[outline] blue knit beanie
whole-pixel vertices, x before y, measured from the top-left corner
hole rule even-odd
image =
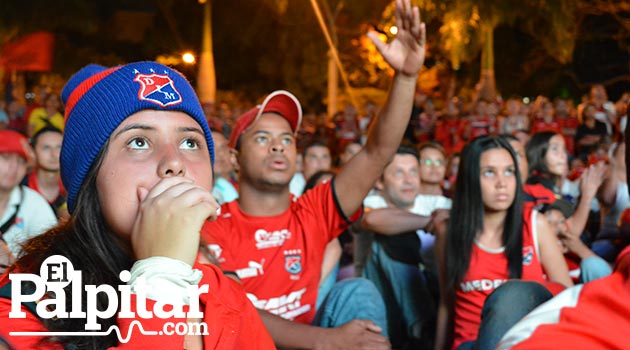
[[[193,88],[182,74],[166,66],[153,62],[139,62],[110,68],[93,64],[86,66],[71,77],[62,91],[62,98],[65,108],[65,125],[64,136],[60,158],[61,177],[68,194],[67,202],[68,210],[72,213],[75,207],[78,194],[86,176],[99,152],[112,133],[128,116],[143,110],[181,111],[188,114],[199,123],[205,135],[211,160],[214,161],[213,140],[203,110]]]

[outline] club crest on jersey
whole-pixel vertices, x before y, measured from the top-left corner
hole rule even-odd
[[[301,260],[301,256],[299,255],[289,255],[285,256],[285,270],[291,274],[299,274],[302,270]]]
[[[177,104],[182,102],[182,96],[176,88],[171,78],[165,74],[151,73],[153,74],[137,74],[133,80],[141,84],[138,94],[138,98],[141,100],[152,102],[162,107],[165,107]]]
[[[533,253],[533,247],[529,246],[525,246],[527,247],[523,247],[523,265],[529,265],[532,263],[534,251]]]

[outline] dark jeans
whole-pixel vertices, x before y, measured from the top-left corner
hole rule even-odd
[[[372,242],[372,252],[369,256],[363,272],[363,276],[373,282],[383,297],[387,310],[387,318],[390,331],[389,336],[393,347],[404,347],[404,344],[415,341],[430,344],[434,335],[434,327],[436,316],[436,306],[427,286],[427,282],[422,271],[418,267],[398,261],[390,257],[378,242]],[[426,339],[421,339],[424,327],[428,329],[423,332]],[[413,347],[417,349],[418,345]]]
[[[490,349],[495,349],[501,339],[510,328],[531,311],[554,296],[541,284],[529,281],[513,280],[505,283],[499,287],[487,297],[482,310],[481,319],[481,323],[476,342],[467,342],[461,345],[457,349],[477,349],[481,350]]]

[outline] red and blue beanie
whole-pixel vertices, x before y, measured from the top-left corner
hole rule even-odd
[[[65,128],[60,160],[62,181],[68,193],[67,203],[70,213],[74,210],[78,194],[86,176],[99,152],[112,133],[128,116],[143,110],[181,111],[188,114],[199,123],[205,135],[211,160],[214,161],[213,140],[203,110],[192,86],[182,74],[164,65],[153,62],[139,62],[110,68],[93,64],[86,66],[72,76],[62,90],[62,98],[65,108]]]

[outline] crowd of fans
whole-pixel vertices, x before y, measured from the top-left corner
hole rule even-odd
[[[480,349],[563,345],[553,342],[553,332],[563,332],[562,323],[544,329],[544,338],[532,330],[548,321],[544,312],[583,305],[627,324],[628,303],[610,311],[592,301],[627,282],[630,235],[630,199],[627,182],[625,132],[630,94],[625,94],[616,102],[609,101],[604,86],[595,84],[576,106],[572,99],[538,97],[528,104],[520,98],[464,101],[456,97],[443,100],[415,91],[415,79],[424,59],[424,29],[416,12],[399,4],[407,19],[401,31],[413,36],[404,64],[380,50],[397,74],[385,105],[348,106],[331,117],[303,110],[297,98],[287,91],[273,91],[259,106],[245,111],[224,104],[200,105],[188,83],[175,72],[155,63],[135,63],[112,69],[90,65],[71,78],[62,93],[49,92],[26,106],[12,100],[0,114],[0,265],[14,272],[37,272],[42,259],[52,253],[67,252],[77,268],[88,270],[90,284],[112,283],[121,270],[131,270],[131,276],[159,276],[150,281],[156,290],[148,297],[161,301],[179,297],[188,284],[210,284],[210,297],[199,297],[207,312],[203,319],[221,330],[201,342],[216,345],[228,342],[237,348],[277,348]],[[157,72],[171,85],[171,95],[144,96],[124,74]],[[28,327],[76,331],[82,322],[39,321],[32,316]],[[597,335],[584,332],[591,319],[563,320],[576,335],[603,346]],[[13,326],[4,321],[0,331],[0,348],[31,343],[6,336]],[[5,275],[0,281],[0,318],[6,318],[10,286]],[[116,346],[115,336],[107,336],[89,343],[94,348]],[[601,330],[613,347],[626,348],[630,343]],[[185,208],[176,198],[184,192],[194,194],[194,205]],[[153,187],[143,184],[155,165],[159,179]],[[87,338],[61,338],[56,341],[82,347]],[[200,340],[182,337],[162,343],[191,345]],[[130,326],[113,316],[104,323]],[[194,135],[172,145],[180,133]],[[202,220],[184,221],[186,215],[199,215]],[[172,240],[171,226],[184,238]],[[118,136],[129,132],[137,134],[129,140]],[[179,96],[180,104],[163,100]],[[115,91],[111,100],[98,97]]]

